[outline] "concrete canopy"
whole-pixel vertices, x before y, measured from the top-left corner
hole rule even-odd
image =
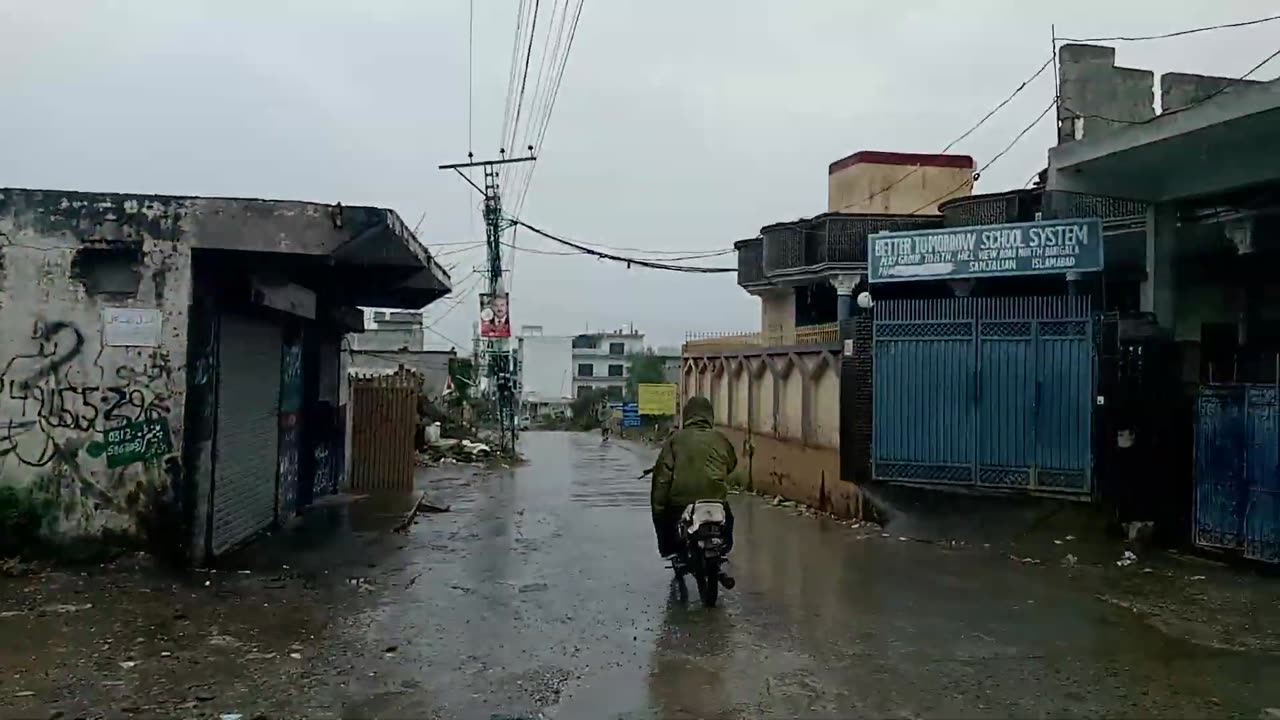
[[[1280,179],[1280,92],[1280,80],[1230,88],[1215,97],[1183,109],[1159,115],[1146,122],[1119,127],[1095,137],[1063,143],[1049,150],[1049,189],[1157,202],[1187,199],[1268,182]]]
[[[340,295],[354,305],[419,309],[451,292],[450,277],[394,211],[383,208],[247,198],[206,198],[162,195],[0,188],[0,216],[12,217],[16,231],[62,236],[79,244],[128,245],[140,231],[200,250],[215,250],[289,257],[308,262],[300,264],[336,269],[342,279]]]

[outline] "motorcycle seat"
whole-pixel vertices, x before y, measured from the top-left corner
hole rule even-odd
[[[702,500],[689,505],[685,509],[682,515],[682,520],[688,532],[693,533],[704,523],[723,524],[726,518],[724,502],[719,500]]]

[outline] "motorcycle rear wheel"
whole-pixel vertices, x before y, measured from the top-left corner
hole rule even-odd
[[[704,568],[704,572],[700,572],[695,576],[699,593],[703,606],[707,608],[713,608],[717,605],[719,587],[718,576],[718,567],[710,566]]]

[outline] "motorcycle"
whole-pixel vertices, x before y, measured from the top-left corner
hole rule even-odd
[[[718,500],[702,500],[687,506],[683,513],[678,527],[683,549],[672,561],[676,582],[682,598],[688,596],[683,575],[693,574],[700,598],[705,607],[712,608],[717,604],[719,588],[733,589],[736,584],[735,580],[721,569],[726,560],[727,540],[723,532],[726,519],[725,502]]]

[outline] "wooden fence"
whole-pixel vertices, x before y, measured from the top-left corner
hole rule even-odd
[[[421,376],[402,367],[392,374],[351,377],[352,447],[351,492],[392,491],[412,491],[414,486],[415,455],[416,451],[417,407],[422,385]]]

